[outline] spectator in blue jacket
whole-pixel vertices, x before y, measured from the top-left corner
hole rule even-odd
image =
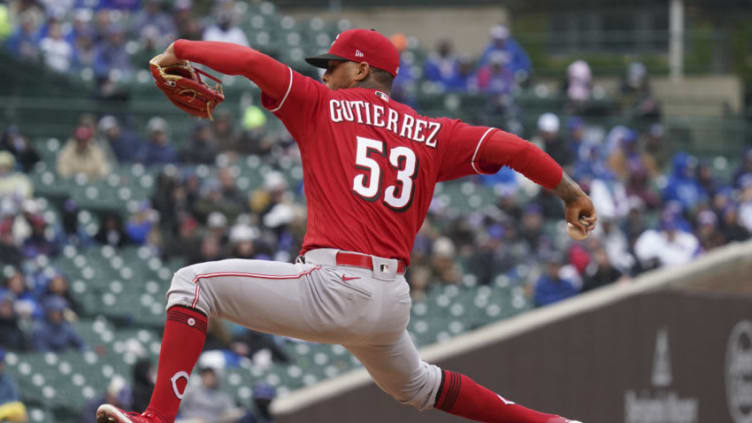
[[[73,348],[81,350],[85,349],[85,343],[75,330],[71,323],[67,322],[64,317],[64,313],[68,307],[66,301],[62,297],[56,296],[51,296],[45,300],[44,305],[46,316],[45,320],[38,324],[32,335],[32,345],[36,351],[47,352],[51,351],[58,352]]]
[[[21,23],[14,33],[7,39],[6,44],[7,48],[18,57],[27,60],[38,61],[41,57],[41,51],[39,45],[41,39],[40,34],[34,15],[30,13],[22,13],[19,18]]]
[[[101,118],[98,124],[99,131],[104,137],[110,149],[119,163],[129,163],[135,161],[138,157],[138,153],[143,146],[142,141],[129,131],[123,129],[115,116],[108,115]]]
[[[479,61],[478,66],[481,67],[489,64],[492,56],[496,53],[502,53],[506,58],[506,67],[521,80],[525,79],[531,74],[531,63],[527,54],[521,46],[510,36],[510,32],[507,26],[503,25],[496,25],[490,30],[491,40],[485,49]]]
[[[534,302],[536,306],[543,306],[557,302],[576,295],[579,289],[575,286],[575,282],[562,276],[562,267],[563,257],[561,253],[557,252],[552,252],[546,256],[547,263],[545,271],[538,280],[535,286],[534,297]]]
[[[696,178],[696,172],[697,160],[683,151],[675,155],[672,161],[672,170],[666,186],[663,191],[663,200],[666,202],[674,201],[681,205],[682,210],[692,210],[702,201],[706,199],[706,193]]]
[[[459,72],[459,59],[453,50],[453,47],[450,40],[444,39],[439,41],[436,52],[429,55],[424,65],[424,76],[427,80],[435,82],[445,87],[454,79]]]

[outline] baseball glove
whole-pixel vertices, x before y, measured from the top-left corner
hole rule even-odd
[[[225,99],[223,92],[221,81],[215,77],[191,66],[190,62],[184,62],[162,67],[153,58],[150,62],[150,69],[156,85],[167,97],[170,101],[185,112],[198,117],[212,119],[212,110]],[[202,75],[211,79],[217,83],[211,87],[202,80]]]

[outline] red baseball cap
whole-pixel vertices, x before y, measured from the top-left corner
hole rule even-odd
[[[356,62],[365,62],[374,67],[386,71],[395,77],[399,69],[400,59],[398,51],[389,38],[374,30],[358,29],[352,29],[340,33],[330,47],[328,53],[306,58],[306,62],[316,67],[327,68],[329,60],[340,60]]]

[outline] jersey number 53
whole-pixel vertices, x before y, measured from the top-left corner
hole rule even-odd
[[[357,143],[355,163],[355,167],[367,173],[358,174],[354,177],[352,188],[355,193],[365,200],[370,201],[376,201],[381,197],[382,173],[379,163],[369,156],[374,153],[387,157],[390,165],[397,171],[396,180],[393,184],[387,186],[383,191],[383,201],[386,206],[395,211],[404,211],[411,205],[414,188],[413,182],[417,174],[418,162],[414,152],[410,148],[403,146],[392,147],[387,153],[384,149],[384,142],[380,140],[357,136]]]

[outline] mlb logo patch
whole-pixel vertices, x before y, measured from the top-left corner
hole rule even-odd
[[[358,49],[356,49],[355,54],[356,57],[364,57],[364,53]]]

